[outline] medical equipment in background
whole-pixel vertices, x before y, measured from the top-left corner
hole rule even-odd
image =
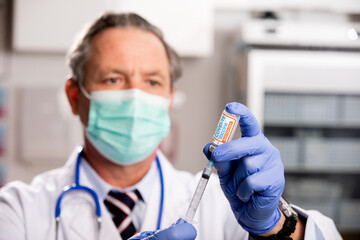
[[[55,212],[55,216],[56,224],[55,228],[56,234],[56,240],[58,239],[58,235],[59,225],[61,220],[60,216],[61,210],[61,202],[64,196],[69,193],[75,191],[82,191],[86,192],[91,195],[95,203],[95,213],[97,217],[96,222],[97,220],[98,230],[97,228],[98,234],[98,240],[101,240],[101,227],[102,217],[100,204],[98,196],[96,192],[92,189],[88,187],[84,186],[80,184],[80,165],[83,155],[83,147],[79,145],[78,149],[78,153],[75,170],[75,181],[73,184],[66,186],[62,192],[59,196],[56,203]],[[161,226],[164,198],[164,185],[162,169],[158,157],[156,157],[157,169],[158,167],[161,188],[159,212],[157,224],[157,230],[159,230]]]
[[[269,141],[280,151],[285,170],[286,183],[284,193],[285,198],[290,202],[305,209],[315,209],[332,218],[342,234],[360,234],[360,199],[359,190],[360,168],[360,86],[359,82],[360,66],[360,23],[347,18],[339,19],[340,15],[324,15],[316,20],[310,15],[295,15],[281,15],[278,20],[253,18],[243,22],[239,40],[236,44],[237,51],[233,69],[226,69],[233,76],[229,77],[227,98],[245,103],[256,117]]]
[[[211,152],[218,146],[231,140],[234,134],[240,118],[241,117],[236,115],[228,112],[224,110],[221,116],[219,121],[214,135],[213,136],[213,143],[208,150]],[[210,177],[211,173],[212,173],[213,161],[209,160],[208,164],[204,169],[196,189],[184,219],[185,220],[190,223],[192,223],[195,214]]]

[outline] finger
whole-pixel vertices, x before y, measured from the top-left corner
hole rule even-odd
[[[154,235],[157,231],[145,231],[143,232],[142,232],[136,235],[129,239],[130,240],[141,240],[146,238],[144,237],[149,237]]]
[[[252,203],[244,205],[246,206],[246,208],[247,212],[251,212],[251,217],[254,219],[263,219],[272,216],[277,208],[281,195],[266,197],[266,198],[260,195],[256,194],[253,196],[253,200]],[[278,215],[279,214],[274,215],[277,217]]]
[[[261,130],[261,129],[255,117],[248,108],[241,104],[236,102],[231,102],[233,103],[228,103],[226,106],[226,110],[230,113],[241,116],[240,117],[239,124],[240,124],[241,132],[243,137],[251,137],[257,135]]]
[[[220,178],[226,176],[229,171],[232,167],[230,162],[222,162],[218,163],[214,162],[214,166],[217,170]],[[213,144],[211,143],[208,144],[204,146],[206,147],[203,148],[203,152],[208,159],[209,160],[213,160],[212,158],[212,154],[209,150],[209,147]],[[224,180],[225,182],[228,180]]]
[[[209,150],[209,149],[212,144],[213,143],[209,143],[205,145],[203,149],[203,152],[209,161],[211,158],[211,154]]]
[[[225,143],[217,147],[213,152],[211,158],[214,162],[214,166],[217,170],[222,184],[229,184],[229,182],[233,176],[234,168],[241,162],[244,157],[255,155],[260,155],[266,148],[265,143],[261,144],[264,137],[261,133],[260,135],[255,137],[249,138],[242,138]],[[251,174],[257,170],[249,169],[245,166],[244,168],[239,174],[241,179],[248,175],[242,172],[246,170]],[[257,169],[261,167],[263,163],[259,161],[254,162],[253,168]],[[245,164],[249,164],[252,162],[250,160],[246,160]],[[238,182],[233,184],[239,184]]]
[[[281,173],[278,175],[272,171],[274,169],[269,169],[264,171],[258,172],[245,178],[240,184],[237,190],[237,195],[242,201],[247,202],[251,199],[251,197],[254,193],[258,193],[260,195],[264,197],[270,197],[274,195],[278,195],[282,190],[284,186],[283,174]]]
[[[180,224],[187,223],[187,221],[182,218],[179,218],[176,222],[175,224]]]
[[[237,172],[236,174],[238,175],[237,178],[238,178],[240,182],[239,183],[245,178],[258,172],[260,172],[263,167],[266,163],[268,159],[266,158],[262,155],[252,155],[254,156],[250,156],[242,158],[239,162]]]
[[[232,174],[228,176],[220,176],[224,173],[221,172],[217,174],[219,174],[221,183],[225,186],[222,187],[227,195],[232,196],[236,195],[238,187],[243,180],[247,177],[255,173],[259,172],[262,167],[266,161],[266,160],[263,156],[259,155],[254,155],[256,156],[246,157],[239,160],[240,161],[232,162],[231,170],[232,168]]]
[[[232,177],[232,173],[231,169],[235,168],[233,166],[236,164],[235,161],[227,161],[225,162],[214,162],[214,167],[216,168],[218,175],[220,179],[220,184],[225,185],[227,185],[229,181],[230,181]]]
[[[262,153],[266,150],[267,146],[267,141],[263,134],[258,134],[257,136],[251,137],[245,137],[230,141],[219,146],[214,150],[212,154],[212,158],[215,162],[230,161],[239,159],[246,156],[257,155]]]
[[[229,193],[226,193],[226,187],[232,176],[232,175],[230,171],[233,167],[232,168],[233,163],[230,161],[226,161],[222,162],[214,162],[214,166],[217,170],[218,175],[220,180],[220,184],[226,196]],[[211,160],[212,154],[209,150],[209,147],[213,144],[209,143],[203,148],[203,152],[209,160]],[[231,194],[234,195],[236,194]]]
[[[193,240],[197,237],[197,232],[195,228],[190,224],[186,222],[184,223],[177,223],[174,225],[164,230],[160,231],[153,236],[153,237],[155,237],[150,239],[160,239],[179,240]]]

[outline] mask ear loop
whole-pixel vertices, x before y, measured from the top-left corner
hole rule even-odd
[[[79,88],[82,93],[87,99],[91,100],[91,96],[89,94],[84,88],[80,82],[79,87]]]

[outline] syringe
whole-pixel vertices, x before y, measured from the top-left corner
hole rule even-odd
[[[218,146],[222,144],[231,140],[233,136],[239,121],[240,116],[235,115],[228,112],[224,110],[221,116],[214,135],[213,136],[213,143],[208,150],[211,152]],[[184,218],[187,222],[192,223],[195,214],[209,179],[212,172],[213,162],[214,161],[210,160],[207,165],[204,169],[192,199],[190,205]]]

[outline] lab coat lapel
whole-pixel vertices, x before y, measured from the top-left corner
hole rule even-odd
[[[167,170],[164,170],[165,191],[165,199],[163,219],[162,227],[168,227],[172,224],[176,222],[180,217],[184,217],[187,209],[189,205],[193,191],[193,181],[185,182],[192,178],[187,176],[192,174],[189,173],[178,171],[164,158],[162,162],[162,166]],[[183,175],[187,175],[186,177]]]
[[[143,222],[141,228],[139,232],[156,230],[157,223],[158,219],[159,210],[160,202],[160,181],[158,177],[154,179],[154,183],[152,189],[152,193],[150,199],[147,200],[146,205],[146,211]],[[157,176],[159,176],[158,173]]]
[[[164,197],[163,212],[161,224],[160,228],[162,229],[168,227],[173,223],[180,217],[185,215],[186,209],[190,201],[188,192],[189,190],[185,188],[183,183],[181,183],[182,179],[177,179],[177,175],[178,173],[167,160],[163,154],[159,150],[157,154],[159,158],[162,169],[164,182]],[[160,182],[159,177],[157,177],[153,186],[153,191],[150,199],[147,204],[147,208],[144,220],[140,231],[149,231],[156,230],[159,213],[160,201]]]

